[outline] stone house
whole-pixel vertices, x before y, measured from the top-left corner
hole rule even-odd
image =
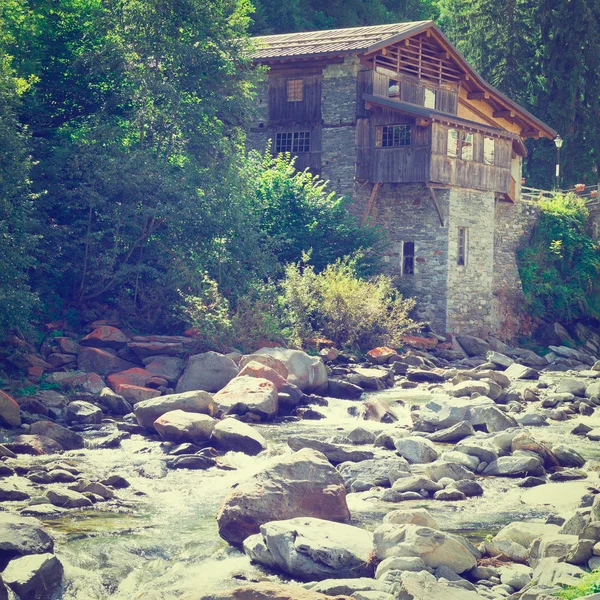
[[[351,210],[358,220],[386,228],[390,244],[384,259],[402,291],[417,298],[420,318],[429,322],[436,332],[488,335],[506,328],[521,291],[515,255],[519,242],[535,218],[536,206],[521,199],[521,164],[526,152],[524,138],[555,138],[556,132],[480,78],[431,20],[345,29],[255,37],[254,62],[268,67],[258,90],[256,120],[248,135],[248,145],[263,152],[269,139],[274,153],[289,152],[297,157],[297,168],[307,168],[329,181],[336,191],[352,198]]]

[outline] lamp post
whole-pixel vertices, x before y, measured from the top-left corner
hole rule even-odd
[[[557,135],[554,141],[557,150],[556,163],[555,173],[556,181],[556,189],[558,190],[560,186],[560,149],[563,143],[563,140],[560,135]]]

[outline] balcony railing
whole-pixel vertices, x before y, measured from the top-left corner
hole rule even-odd
[[[558,193],[562,194],[573,193],[579,197],[584,199],[587,203],[594,202],[598,202],[600,198],[600,183],[595,185],[588,185],[583,187],[577,186],[569,189],[547,190],[522,186],[521,189],[521,195],[522,199],[532,201],[540,201],[554,197]]]

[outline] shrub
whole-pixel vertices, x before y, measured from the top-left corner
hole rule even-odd
[[[600,248],[589,233],[586,226],[588,214],[584,201],[573,194],[557,195],[541,204],[541,214],[533,230],[529,246],[521,250],[518,254],[520,275],[528,311],[532,316],[555,320],[569,321],[582,316],[600,317],[600,302],[594,290],[598,285],[598,275],[600,271]]]
[[[415,304],[414,299],[405,299],[395,289],[390,278],[382,275],[366,280],[359,277],[356,271],[356,259],[344,259],[327,266],[321,273],[317,273],[312,265],[304,263],[288,265],[283,283],[284,303],[291,328],[291,338],[294,343],[301,345],[306,341],[317,336],[323,336],[335,342],[338,346],[365,349],[380,345],[397,346],[401,343],[401,335],[420,326],[408,316]]]

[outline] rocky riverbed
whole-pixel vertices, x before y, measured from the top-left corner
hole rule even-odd
[[[83,340],[61,338],[27,361],[41,363],[61,389],[41,389],[15,400],[0,393],[0,505],[0,598],[128,599],[293,598],[311,600],[345,596],[357,600],[501,598],[543,600],[600,564],[600,412],[600,367],[592,331],[585,340],[555,340],[544,357],[527,350],[465,336],[453,348],[434,337],[409,338],[402,353],[379,347],[363,362],[326,348],[318,358],[301,352],[270,348],[249,356],[194,352],[186,338],[133,339],[118,328],[100,324]],[[75,357],[56,367],[56,354]]]

